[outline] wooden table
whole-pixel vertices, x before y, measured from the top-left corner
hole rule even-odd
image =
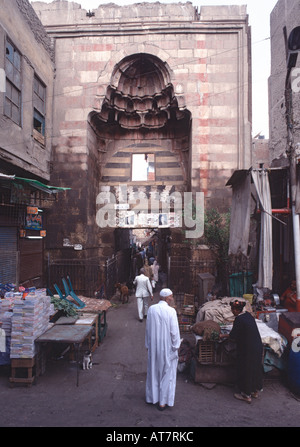
[[[83,343],[90,335],[93,329],[91,325],[68,324],[66,325],[55,325],[49,329],[36,339],[34,342],[43,344],[52,343],[63,343],[73,345],[75,350],[76,355],[77,371],[77,387],[79,384],[79,352],[80,348]]]
[[[97,314],[87,313],[83,313],[75,322],[76,325],[89,325],[93,327],[93,331],[94,331],[95,331],[95,339],[93,343],[91,341],[90,350],[93,353],[98,346],[99,338],[99,333],[98,324],[99,324],[98,320],[98,316]],[[92,336],[93,339],[94,332],[93,332]]]
[[[112,306],[109,300],[102,299],[88,298],[90,297],[79,296],[80,300],[81,300],[85,303],[85,307],[82,308],[78,311],[83,314],[85,313],[94,314],[98,314],[98,339],[99,343],[102,341],[106,334],[107,328],[106,314],[107,310]]]

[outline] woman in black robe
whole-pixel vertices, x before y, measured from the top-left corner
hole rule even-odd
[[[250,313],[243,310],[246,303],[238,300],[236,300],[230,303],[232,312],[236,317],[230,334],[230,338],[234,339],[236,343],[237,355],[237,384],[239,388],[239,393],[234,394],[235,398],[251,403],[251,397],[258,398],[258,391],[262,390],[263,374],[262,361],[263,351],[263,347],[261,339],[255,320]]]

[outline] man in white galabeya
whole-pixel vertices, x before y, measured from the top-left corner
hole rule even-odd
[[[135,293],[137,300],[137,305],[139,320],[141,323],[147,316],[148,308],[149,304],[148,301],[150,295],[153,300],[153,292],[151,284],[149,278],[145,274],[144,268],[140,268],[140,275],[136,276],[133,283],[136,287],[136,293]]]
[[[163,288],[160,293],[160,301],[149,308],[148,313],[146,327],[145,345],[148,350],[148,357],[146,387],[146,403],[157,404],[158,410],[163,411],[167,406],[171,407],[174,406],[178,357],[178,350],[181,344],[179,326],[176,311],[172,306],[173,302],[173,295],[171,289]]]

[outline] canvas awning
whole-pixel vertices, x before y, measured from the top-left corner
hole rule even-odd
[[[48,185],[46,185],[36,180],[23,178],[19,177],[15,177],[15,180],[19,180],[19,181],[27,183],[31,186],[33,187],[49,194],[57,193],[62,191],[69,190],[72,188],[66,187],[60,187]]]
[[[54,194],[62,191],[69,190],[72,188],[66,187],[60,187],[49,185],[47,185],[37,180],[33,179],[18,177],[14,175],[8,175],[1,173],[0,174],[0,180],[9,181],[20,183],[24,183],[28,185],[29,185],[35,189],[40,190],[48,194]]]

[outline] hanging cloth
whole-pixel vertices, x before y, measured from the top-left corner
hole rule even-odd
[[[250,189],[251,185],[251,175],[247,172],[242,180],[236,183],[232,187],[232,202],[231,213],[230,228],[229,251],[229,255],[237,255],[242,254],[247,256],[248,246],[249,242],[250,220],[251,193]]]
[[[261,207],[261,227],[260,240],[259,255],[258,276],[257,287],[262,288],[267,288],[272,290],[272,279],[273,261],[272,238],[272,207],[268,173],[265,171],[252,171],[252,177]]]

